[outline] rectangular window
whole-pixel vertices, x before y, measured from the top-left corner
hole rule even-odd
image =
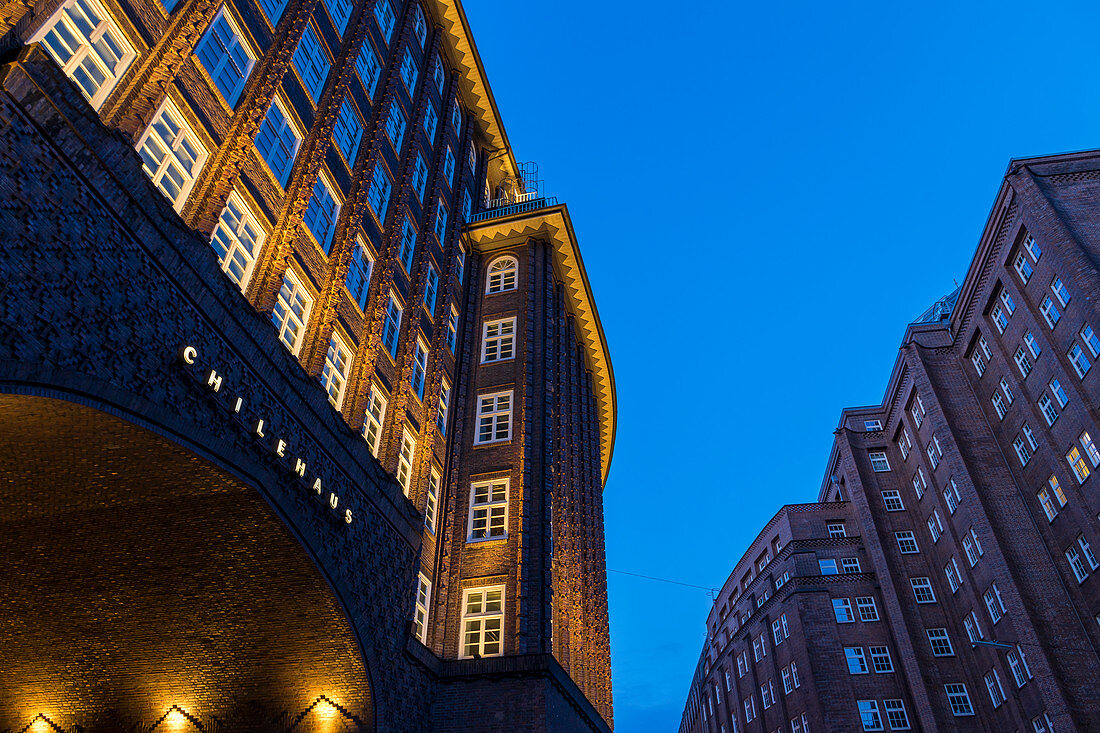
[[[1021,374],[1025,379],[1030,373],[1033,367],[1030,360],[1025,352],[1023,347],[1018,347],[1014,354],[1014,360]]]
[[[843,558],[841,561],[842,572],[846,574],[857,573],[861,572],[860,566],[858,558]]]
[[[1014,449],[1022,466],[1026,466],[1031,457],[1031,452],[1025,444],[1024,439],[1018,435],[1013,442]]]
[[[292,168],[296,154],[301,144],[303,137],[289,117],[277,96],[273,101],[255,139],[255,146],[280,186],[285,186]]]
[[[354,167],[356,155],[359,147],[363,131],[363,125],[361,119],[352,102],[349,98],[345,98],[340,108],[338,116],[334,124],[332,137],[350,167]]]
[[[997,708],[1006,701],[1006,697],[1000,682],[999,675],[995,669],[992,669],[984,675],[984,679],[993,707]]]
[[[428,176],[428,171],[422,154],[418,151],[414,167],[412,185],[417,194],[418,200],[423,201],[424,194]]]
[[[937,517],[934,515],[930,515],[927,520],[927,524],[933,543],[937,543],[942,533],[942,525],[937,521]]]
[[[1007,413],[1007,408],[1000,393],[1001,392],[994,392],[991,397],[991,401],[1000,420],[1003,420]]]
[[[935,596],[930,579],[927,577],[916,577],[910,579],[911,585],[915,599],[918,604],[933,603],[937,602]]]
[[[447,225],[448,213],[445,204],[441,198],[437,204],[434,230],[437,237],[441,243],[444,241]]]
[[[837,563],[835,559],[823,559],[818,561],[820,573],[823,575],[834,575],[838,574]]]
[[[939,458],[937,453],[934,448],[933,444],[929,442],[926,448],[926,454],[928,455],[929,461],[933,469],[938,468]]]
[[[1088,372],[1091,367],[1091,362],[1077,342],[1073,342],[1067,354],[1068,357],[1075,371],[1079,378],[1083,378]]]
[[[1079,333],[1081,339],[1087,346],[1093,358],[1100,357],[1100,340],[1090,325],[1084,324]]]
[[[355,67],[362,83],[369,98],[373,99],[378,82],[381,75],[381,64],[376,51],[369,40],[365,40],[360,55],[356,58]]]
[[[1038,447],[1037,439],[1027,422],[1022,424],[1021,429],[1031,449],[1035,451]]]
[[[396,358],[403,310],[399,302],[391,291],[388,297],[385,309],[385,313],[382,338],[382,343],[391,357]]]
[[[887,646],[870,646],[868,649],[872,664],[872,667],[876,673],[889,673],[894,671],[892,664],[892,660]]]
[[[872,451],[869,455],[872,467],[875,472],[886,472],[891,470],[887,457],[885,452],[876,452]]]
[[[1000,304],[995,304],[990,312],[990,316],[999,333],[1003,334],[1008,324],[1008,318]]]
[[[927,634],[934,657],[935,656],[954,656],[953,649],[948,635],[947,628],[927,628]]]
[[[887,511],[903,511],[905,507],[902,500],[900,492],[896,490],[889,490],[881,492],[884,503]]]
[[[419,70],[410,50],[406,48],[403,55],[400,70],[400,75],[410,95],[413,93],[418,75]]]
[[[1038,404],[1043,415],[1049,426],[1052,426],[1059,416],[1049,396],[1045,393],[1038,399]]]
[[[298,46],[293,56],[293,65],[300,77],[307,91],[315,104],[319,101],[323,88],[331,67],[329,59],[323,48],[311,22],[306,27]]]
[[[276,328],[280,339],[294,355],[297,355],[302,343],[313,301],[297,277],[288,269],[285,274],[272,315],[272,321]]]
[[[514,345],[515,317],[505,319],[485,322],[483,329],[482,363],[487,363],[505,360],[514,358]]]
[[[837,623],[853,623],[855,620],[850,600],[847,598],[833,598],[832,602],[835,618]]]
[[[407,498],[409,496],[412,477],[412,470],[416,447],[416,441],[414,435],[409,431],[408,427],[402,427],[402,440],[399,454],[398,469],[396,473],[396,477],[404,492]]]
[[[135,51],[120,28],[98,0],[67,0],[31,40],[41,42],[66,75],[74,81],[88,99],[94,109],[98,111],[136,56]]]
[[[461,242],[458,246],[456,254],[456,268],[455,273],[457,281],[461,285],[464,279],[464,274],[466,259],[466,252]]]
[[[462,192],[462,213],[463,221],[469,222],[472,211],[472,198],[468,190],[464,188]]]
[[[211,244],[217,255],[221,268],[232,281],[238,284],[243,292],[249,281],[255,262],[265,238],[265,233],[256,218],[240,196],[235,192],[231,192],[212,235]]]
[[[994,626],[1001,620],[1006,610],[1003,605],[999,592],[994,583],[990,588],[985,591],[983,595],[983,599],[992,623]]]
[[[886,714],[891,730],[909,730],[910,726],[903,700],[899,699],[887,699],[883,701]]]
[[[423,303],[429,314],[434,314],[436,306],[439,278],[433,265],[429,263],[426,279]]]
[[[826,527],[829,537],[833,538],[846,537],[846,529],[844,523],[828,523]]]
[[[396,18],[391,0],[378,0],[374,8],[374,14],[379,26],[381,32],[387,43],[390,41],[396,22]]]
[[[1092,550],[1090,545],[1084,535],[1078,535],[1077,541],[1088,564],[1091,570],[1096,570],[1100,565],[1095,554]],[[1000,597],[998,592],[997,596]]]
[[[1026,285],[1033,273],[1033,268],[1031,263],[1022,250],[1017,255],[1014,261],[1014,268],[1017,272],[1022,282]]]
[[[974,547],[972,539],[968,535],[964,535],[962,539],[964,551],[967,557],[970,567],[974,567],[978,561],[979,557]]]
[[[222,6],[195,49],[195,54],[228,105],[234,107],[256,60],[230,14],[226,5]]]
[[[1061,314],[1049,296],[1045,296],[1040,306],[1040,310],[1046,322],[1051,329],[1054,329],[1060,319]]]
[[[337,334],[333,333],[331,337],[321,377],[321,381],[329,397],[329,401],[335,409],[340,410],[344,396],[352,359],[351,351]]]
[[[399,257],[407,274],[411,275],[412,271],[417,238],[415,228],[409,217],[406,215],[402,223],[402,227],[399,251]]]
[[[328,181],[326,175],[322,172],[317,176],[304,218],[304,222],[311,233],[326,255],[330,253],[331,246],[341,205],[336,196],[334,187]]]
[[[456,163],[454,153],[450,146],[448,146],[445,151],[443,171],[448,183],[448,186],[453,187],[454,180],[455,164]]]
[[[422,49],[426,41],[428,31],[425,17],[422,9],[419,4],[415,4],[415,11],[414,32],[420,45]]]
[[[496,480],[476,482],[471,485],[469,523],[468,528],[467,541],[489,540],[507,537],[507,523],[509,479],[497,479]]]
[[[433,79],[436,85],[438,91],[442,92],[445,81],[445,72],[440,58],[437,54],[433,60]]]
[[[871,622],[879,620],[876,603],[873,597],[857,597],[856,602],[861,622]]]
[[[972,643],[982,639],[984,637],[976,615],[972,610],[964,619],[964,624],[968,637]]]
[[[916,541],[913,531],[903,531],[894,533],[900,550],[903,554],[915,554],[919,552],[919,548]]]
[[[345,283],[353,300],[361,310],[366,310],[368,291],[374,260],[361,236],[357,238]]]
[[[1068,403],[1068,398],[1067,394],[1057,378],[1052,378],[1049,384],[1050,390],[1057,400],[1060,407],[1065,407]]]
[[[406,127],[406,115],[395,98],[391,105],[385,124],[385,130],[388,138],[395,152],[400,154],[401,149]]]
[[[379,449],[381,434],[388,402],[379,387],[372,383],[369,391],[365,416],[362,430],[362,434],[372,454],[377,458]]]
[[[761,685],[760,690],[764,709],[769,709],[774,701],[774,689],[772,681],[770,679],[765,685]]]
[[[1024,336],[1024,341],[1027,348],[1033,358],[1038,358],[1041,353],[1041,348],[1037,340],[1033,335],[1031,331],[1027,331]]]
[[[447,325],[447,333],[446,338],[448,347],[453,356],[455,352],[457,339],[457,331],[459,314],[453,304],[450,309]]]
[[[430,101],[426,109],[423,125],[424,131],[428,139],[429,143],[434,143],[434,139],[436,134],[438,123],[438,116],[433,104]]]
[[[790,695],[793,691],[793,686],[790,677],[789,669],[785,667],[781,669],[781,679],[785,695]]]
[[[208,155],[207,151],[173,102],[166,98],[153,120],[140,138],[136,147],[143,162],[143,169],[153,183],[169,200],[177,212],[181,210]]]
[[[1000,299],[1003,304],[1008,315],[1011,316],[1014,312],[1016,307],[1012,298],[1006,288],[1002,288],[999,295]]]
[[[954,480],[950,479],[952,485],[943,491],[943,496],[949,511],[949,514],[954,514],[958,507],[957,486],[954,485]]]
[[[879,731],[884,730],[881,718],[876,700],[857,700],[857,706],[864,731]]]
[[[945,689],[954,717],[969,716],[975,715],[964,683],[950,683],[945,685]]]
[[[1083,560],[1075,544],[1071,544],[1064,552],[1066,558],[1078,582],[1082,583],[1087,579],[1089,574],[1085,567]]]
[[[418,585],[416,598],[414,606],[414,632],[417,639],[423,643],[426,641],[428,612],[430,595],[431,583],[427,576],[422,571],[418,577]]]
[[[451,122],[455,135],[458,136],[461,129],[462,116],[460,107],[457,99],[452,102]]]
[[[513,393],[509,391],[478,396],[478,431],[474,444],[485,444],[511,440],[512,399]]]
[[[1037,493],[1037,497],[1049,522],[1052,522],[1057,516],[1059,512],[1058,508],[1054,504],[1050,492],[1046,486]]]
[[[1093,467],[1100,465],[1100,453],[1089,433],[1085,431],[1078,437],[1081,445],[1089,459],[1090,462]]]
[[[1033,261],[1037,263],[1042,253],[1041,249],[1034,238],[1030,236],[1027,236],[1024,241],[1023,246],[1031,257]]]
[[[1076,447],[1072,447],[1066,455],[1066,459],[1078,481],[1079,485],[1090,475],[1090,470],[1080,452]]]
[[[375,164],[368,195],[368,202],[378,218],[380,224],[384,224],[392,187],[392,180],[384,165],[379,162]]]
[[[505,587],[501,585],[464,590],[462,625],[462,651],[461,658],[475,658],[499,656],[504,652],[502,642],[504,599]],[[383,4],[388,5],[388,0],[383,0]]]
[[[424,395],[427,362],[428,356],[428,348],[422,339],[417,338],[414,353],[414,360],[412,372],[410,376],[410,384],[419,399],[423,401]]]
[[[1063,307],[1067,306],[1070,299],[1070,295],[1063,281],[1059,276],[1055,276],[1051,282],[1050,287],[1058,301]]]
[[[987,363],[984,357],[975,350],[971,355],[971,361],[979,378],[983,376],[986,369]]]
[[[953,594],[957,592],[962,582],[958,569],[957,563],[954,557],[952,557],[950,562],[945,565],[944,570],[949,583],[949,585]]]
[[[882,430],[882,424],[880,420],[864,420],[864,430],[867,432],[873,432]]]
[[[449,406],[451,391],[451,386],[447,379],[443,378],[441,383],[441,387],[436,421],[437,427],[441,435],[446,435],[447,418],[449,411]]]
[[[923,471],[918,467],[918,472],[914,474],[912,482],[915,494],[918,500],[923,497],[924,489],[926,486],[926,481],[924,480]]]

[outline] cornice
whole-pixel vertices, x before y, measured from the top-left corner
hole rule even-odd
[[[613,451],[617,414],[615,381],[607,344],[567,207],[562,204],[527,213],[521,213],[487,220],[468,226],[466,233],[471,244],[484,252],[515,245],[533,237],[543,237],[552,244],[556,264],[562,277],[571,311],[575,318],[593,376],[594,389],[598,404],[600,431],[602,482],[606,483]]]

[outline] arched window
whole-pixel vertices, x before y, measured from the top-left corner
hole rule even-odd
[[[516,287],[518,267],[517,259],[510,256],[504,256],[493,261],[488,268],[488,277],[486,293],[491,294],[514,290]]]

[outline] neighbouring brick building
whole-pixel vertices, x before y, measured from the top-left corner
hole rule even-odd
[[[908,326],[882,405],[844,410],[816,504],[785,506],[767,526],[728,579],[708,619],[708,637],[689,693],[680,732],[892,730],[953,731],[1012,730],[1034,732],[1100,730],[1100,560],[1100,498],[1093,474],[1100,465],[1100,387],[1094,363],[1100,354],[1100,151],[1012,161],[964,283]]]
[[[615,388],[607,346],[567,208],[539,193],[533,168],[515,161],[460,3],[437,0],[0,0],[0,403],[0,670],[0,730],[150,730],[609,731],[612,707],[602,499],[615,433]]]

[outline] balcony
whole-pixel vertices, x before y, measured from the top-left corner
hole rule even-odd
[[[473,224],[491,219],[534,211],[558,204],[556,197],[541,196],[534,192],[517,195],[515,202],[508,199],[491,199],[487,209],[472,215],[468,223]]]

